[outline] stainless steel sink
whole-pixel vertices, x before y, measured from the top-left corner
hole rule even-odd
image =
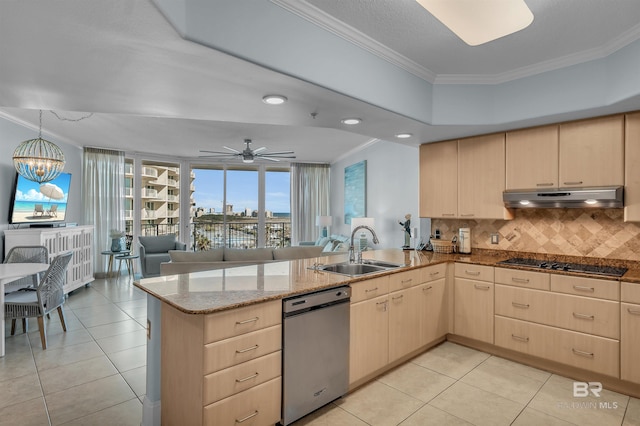
[[[327,265],[320,265],[310,268],[315,269],[322,271],[344,275],[353,276],[358,276],[382,272],[404,266],[397,264],[367,260],[366,263],[359,263],[352,264],[347,262]]]
[[[404,266],[406,265],[399,264],[383,261],[371,259],[365,259],[364,261],[363,259],[363,264],[379,266],[390,269],[393,269]]]

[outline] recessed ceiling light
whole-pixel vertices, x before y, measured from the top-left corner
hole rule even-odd
[[[264,103],[271,105],[279,105],[284,103],[288,100],[287,97],[280,95],[265,95],[262,99]]]
[[[409,138],[413,136],[411,133],[400,133],[395,135],[397,137],[395,138],[404,139]]]
[[[363,121],[359,118],[344,118],[346,119],[342,119],[341,121],[343,124],[352,125],[358,124],[362,122]]]

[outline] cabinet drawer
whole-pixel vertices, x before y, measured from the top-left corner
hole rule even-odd
[[[203,398],[204,406],[246,390],[250,388],[273,379],[281,375],[281,350],[273,353],[208,375],[204,378]]]
[[[272,425],[280,421],[281,417],[280,407],[281,403],[281,378],[277,378],[262,384],[254,387],[248,390],[204,407],[203,424],[214,426],[236,426],[240,424],[243,426],[257,426]]]
[[[587,333],[615,339],[619,339],[619,328],[620,308],[617,302],[568,295],[501,285],[495,285],[495,314],[504,316]]]
[[[446,262],[441,264],[435,265],[427,267],[421,269],[422,278],[421,279],[422,282],[429,282],[444,278],[446,277],[446,270],[447,266]]]
[[[389,290],[389,276],[385,276],[383,277],[375,278],[351,284],[352,293],[351,298],[351,303],[355,303],[361,301],[371,299],[383,295],[388,294]]]
[[[638,361],[640,358],[640,342],[638,339],[638,333],[640,329],[640,305],[622,303],[621,308],[622,312],[621,317],[621,337],[620,341],[621,349],[621,379],[631,381],[640,384],[640,368],[638,368]]]
[[[482,281],[494,282],[494,267],[485,266],[463,263],[455,263],[455,277],[465,278],[470,279]]]
[[[556,328],[498,316],[495,316],[495,344],[498,346],[565,364],[614,377],[619,377],[619,341]]]
[[[396,273],[389,276],[389,291],[391,292],[400,290],[412,287],[421,283],[422,281],[422,274],[420,269],[415,269],[407,271]]]
[[[624,302],[640,304],[640,284],[635,283],[621,282],[621,301]]]
[[[263,356],[281,349],[281,326],[277,325],[265,329],[217,342],[208,344],[204,346],[204,373],[208,374]]]
[[[267,302],[207,315],[204,321],[204,344],[209,343],[251,332],[275,325],[281,323],[282,308],[282,304],[281,300]]]
[[[557,292],[604,299],[610,300],[619,301],[619,281],[596,279],[551,274],[551,290]]]
[[[495,283],[498,284],[514,285],[514,286],[544,290],[550,290],[550,274],[537,272],[519,270],[503,268],[495,268]]]

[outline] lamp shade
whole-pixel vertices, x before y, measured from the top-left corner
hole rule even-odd
[[[332,216],[317,216],[316,222],[316,226],[330,226],[332,223]]]
[[[359,218],[352,218],[351,221],[351,230],[355,229],[358,226],[367,226],[372,228],[375,224],[375,219],[372,217],[361,217]]]
[[[65,158],[61,149],[53,143],[38,137],[38,138],[25,141],[21,143],[15,150],[13,156],[14,166],[19,174],[32,181],[42,183],[50,181],[54,179],[63,171],[65,163]]]

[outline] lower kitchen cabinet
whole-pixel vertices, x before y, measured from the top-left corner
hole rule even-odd
[[[454,334],[489,343],[493,343],[494,337],[494,288],[493,267],[463,264],[456,263],[455,268],[454,293]],[[476,277],[476,279],[462,278],[464,277]]]
[[[421,346],[421,340],[420,319],[422,311],[421,307],[422,303],[420,295],[421,289],[416,287],[400,291],[389,293],[389,362],[392,362],[417,349]]]
[[[353,383],[382,368],[388,364],[389,330],[389,294],[383,295],[363,302],[352,303],[350,314],[350,356],[349,383]]]
[[[638,365],[638,360],[640,360],[640,305],[627,303],[621,303],[621,338],[620,342],[621,360],[621,379],[633,382],[640,384],[640,369]]]
[[[444,277],[440,279],[418,286],[417,297],[420,301],[419,329],[420,327],[419,347],[427,344],[447,334],[448,323],[447,318],[448,318],[446,306],[446,281]]]

